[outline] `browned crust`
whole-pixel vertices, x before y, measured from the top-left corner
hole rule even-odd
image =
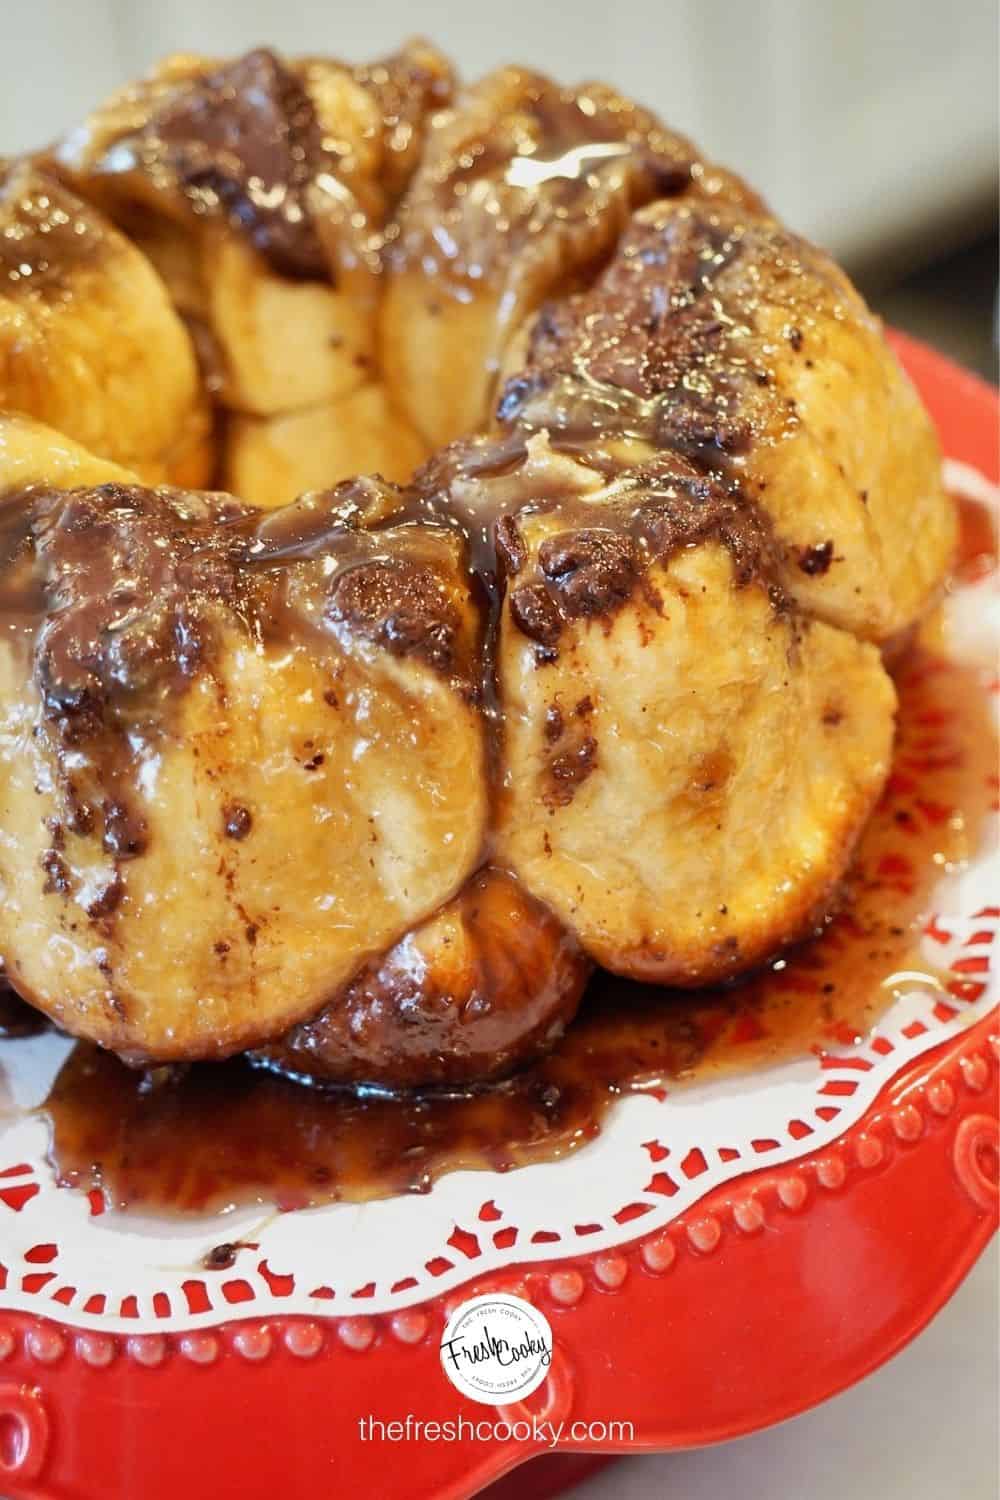
[[[396,1088],[466,1084],[499,1078],[550,1050],[574,1015],[591,967],[574,940],[548,910],[510,876],[489,867],[473,877],[453,901],[388,952],[370,963],[317,1015],[256,1056],[270,1068],[320,1083],[373,1083]]]

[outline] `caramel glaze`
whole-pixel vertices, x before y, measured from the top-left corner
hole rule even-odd
[[[702,469],[715,469],[749,450],[762,433],[786,429],[794,414],[774,389],[765,364],[749,362],[741,347],[753,318],[754,266],[765,266],[773,278],[779,265],[792,288],[801,272],[802,243],[773,223],[726,204],[660,203],[632,220],[611,261],[588,290],[547,305],[533,325],[524,369],[508,381],[497,404],[498,421],[529,431],[544,427],[555,444],[586,447],[613,439],[632,439],[687,459]]]
[[[320,58],[286,60],[264,47],[217,66],[197,63],[138,85],[78,140],[74,136],[53,163],[76,169],[80,150],[90,172],[142,185],[137,200],[194,223],[223,219],[279,273],[293,278],[334,279],[345,265],[432,264],[444,290],[462,297],[509,269],[525,246],[538,243],[551,230],[585,240],[618,203],[630,208],[657,198],[688,195],[740,204],[751,212],[762,211],[761,199],[735,175],[705,161],[687,138],[665,129],[654,116],[599,82],[568,89],[523,69],[503,68],[463,95],[456,115],[434,114],[452,102],[453,82],[447,60],[426,44],[417,41],[384,61],[353,67]],[[351,144],[325,131],[320,106],[329,79],[361,88],[376,106],[378,141],[365,140],[377,163],[377,184]],[[431,120],[437,125],[430,169],[415,173]],[[404,226],[392,215],[409,188]],[[599,261],[605,253],[601,235],[593,248]]]
[[[539,664],[554,659],[565,620],[613,613],[628,601],[651,562],[714,536],[732,552],[736,585],[760,584],[777,610],[790,607],[778,581],[778,557],[767,516],[720,467],[710,474],[669,452],[620,474],[597,498],[577,492],[582,465],[547,465],[541,486],[529,460],[532,438],[515,433],[455,444],[425,467],[406,490],[376,478],[351,480],[273,512],[259,513],[224,495],[114,484],[64,492],[37,486],[0,498],[0,627],[26,653],[60,771],[64,816],[53,829],[46,870],[52,889],[63,889],[62,841],[67,831],[96,836],[117,862],[142,856],[147,833],[129,803],[137,743],[170,730],[170,709],[203,670],[210,671],[220,624],[236,624],[258,642],[306,637],[320,651],[345,633],[396,655],[418,657],[479,706],[487,733],[488,763],[496,787],[503,725],[496,685],[496,643],[504,589],[510,579],[512,620],[535,644]],[[567,526],[543,546],[538,581],[516,582],[525,559],[516,516],[557,507]],[[479,605],[479,625],[471,641],[449,596],[457,553]],[[107,899],[118,905],[126,885],[118,866]]]
[[[415,263],[434,273],[443,292],[463,299],[525,268],[550,234],[577,242],[582,256],[581,272],[608,253],[598,227],[619,212],[654,199],[686,195],[737,202],[754,213],[762,209],[761,199],[736,176],[703,160],[688,139],[664,128],[654,116],[599,82],[566,89],[531,71],[509,66],[488,76],[462,96],[454,116],[443,116],[425,168],[414,176],[402,224],[391,226],[385,240],[390,263],[397,267]]]
[[[716,284],[740,257],[786,253],[793,280],[796,242],[765,217],[761,200],[737,178],[703,162],[690,143],[600,83],[569,91],[524,70],[505,69],[469,93],[456,139],[444,124],[430,165],[410,185],[406,235],[385,234],[393,261],[416,255],[446,278],[478,282],[490,269],[469,234],[470,189],[489,183],[482,207],[493,251],[511,260],[520,241],[579,221],[599,222],[626,180],[625,209],[656,197],[674,200],[630,228],[593,289],[545,310],[534,328],[526,368],[501,393],[496,437],[461,441],[429,463],[406,492],[366,481],[365,528],[384,524],[371,514],[371,491],[380,489],[377,507],[395,526],[440,524],[459,532],[485,606],[479,692],[495,736],[498,727],[492,658],[502,584],[518,567],[517,510],[567,506],[557,480],[518,482],[529,436],[544,427],[555,449],[622,485],[602,520],[589,504],[547,548],[543,582],[517,590],[514,623],[551,654],[562,618],[610,611],[625,602],[649,561],[715,535],[733,550],[740,584],[762,577],[775,605],[788,606],[776,579],[779,560],[767,519],[731,462],[765,426],[760,390],[768,374],[730,357],[729,345],[752,310],[742,302],[719,317]],[[128,168],[200,217],[223,213],[280,271],[303,276],[329,275],[314,213],[316,184],[325,177],[349,184],[355,167],[320,130],[311,88],[328,63],[307,59],[292,65],[261,48],[218,68],[201,70],[151,94],[144,125],[102,145],[117,174]],[[416,44],[388,62],[350,73],[378,102],[397,194],[417,159],[416,136],[429,108],[449,99],[451,82],[436,55]],[[507,476],[511,484],[490,485],[475,514],[456,502],[456,481]],[[620,439],[657,455],[647,463],[610,451]],[[296,526],[297,506],[274,527]],[[330,545],[314,526],[312,548]]]
[[[613,1101],[630,1092],[657,1091],[688,1081],[762,1066],[861,1038],[898,993],[916,982],[941,988],[942,981],[918,954],[919,935],[935,880],[975,852],[992,795],[989,785],[997,747],[980,675],[952,663],[936,646],[918,644],[898,668],[899,732],[892,777],[860,844],[840,912],[814,937],[743,982],[692,992],[669,991],[596,975],[576,1020],[552,1053],[506,1082],[476,1089],[388,1096],[373,1091],[307,1089],[250,1068],[244,1061],[141,1076],[91,1046],[78,1044],[59,1075],[44,1108],[52,1128],[52,1159],[63,1182],[98,1189],[114,1206],[196,1211],[245,1202],[275,1202],[282,1208],[427,1190],[445,1172],[464,1167],[508,1168],[562,1157],[596,1136]]]
[[[782,612],[792,608],[782,580],[790,564],[742,464],[756,440],[774,438],[796,420],[792,406],[771,387],[768,372],[734,356],[751,309],[740,286],[750,275],[745,263],[777,257],[794,283],[802,244],[768,220],[747,220],[744,207],[693,201],[679,208],[668,203],[633,223],[593,288],[545,307],[533,326],[525,367],[500,391],[494,436],[456,441],[416,474],[409,514],[459,527],[470,551],[470,566],[488,600],[483,700],[490,703],[491,645],[497,626],[502,585],[515,579],[524,560],[516,523],[518,511],[558,508],[567,518],[567,530],[544,544],[540,581],[512,589],[512,619],[539,647],[540,661],[553,651],[566,618],[609,614],[628,600],[650,562],[713,537],[731,551],[738,586],[757,581]],[[609,482],[599,502],[561,484],[557,465],[539,487],[526,461],[532,434],[542,435],[552,451]],[[823,573],[833,556],[830,544],[796,560],[803,573]],[[478,510],[461,507],[462,490],[477,494]]]

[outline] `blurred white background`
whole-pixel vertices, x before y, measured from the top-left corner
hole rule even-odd
[[[449,52],[469,77],[507,60],[528,62],[569,83],[597,76],[613,82],[698,139],[712,155],[746,174],[793,226],[831,248],[855,269],[880,261],[917,263],[976,237],[989,223],[996,190],[997,24],[996,0],[575,0],[572,6],[544,0],[425,0],[417,7],[398,0],[335,7],[323,0],[0,0],[3,23],[3,90],[0,99],[0,141],[5,152],[42,143],[78,119],[105,91],[143,70],[167,51],[185,49],[226,54],[263,42],[287,51],[324,51],[360,61],[391,49],[410,33],[424,33]]]

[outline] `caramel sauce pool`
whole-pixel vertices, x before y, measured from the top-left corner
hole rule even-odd
[[[283,1209],[429,1190],[436,1178],[458,1168],[508,1169],[563,1157],[596,1136],[613,1101],[628,1092],[663,1091],[680,1083],[755,1068],[862,1038],[899,992],[916,983],[942,985],[919,955],[921,929],[936,880],[976,852],[995,793],[996,742],[980,672],[951,662],[932,625],[895,669],[900,708],[893,769],[886,791],[861,841],[839,914],[818,934],[745,982],[691,993],[636,985],[601,974],[594,980],[577,1018],[554,1054],[504,1084],[464,1093],[389,1097],[375,1093],[310,1089],[253,1069],[241,1061],[141,1076],[89,1044],[77,1044],[59,1074],[43,1108],[51,1124],[51,1157],[61,1182],[102,1192],[109,1207],[201,1212],[244,1203],[274,1203]],[[963,506],[963,573],[977,577],[991,544],[980,507]]]

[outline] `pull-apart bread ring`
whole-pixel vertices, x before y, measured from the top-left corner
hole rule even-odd
[[[177,56],[109,101],[60,144],[2,168],[0,211],[0,950],[11,984],[64,1028],[140,1063],[218,1057],[249,1049],[265,1065],[326,1083],[461,1086],[498,1077],[550,1047],[570,1022],[593,963],[642,981],[694,986],[736,977],[815,929],[832,908],[891,763],[896,696],[880,648],[897,648],[939,595],[956,530],[929,419],[855,289],[823,253],[787,231],[748,187],[603,84],[570,89],[512,67],[463,90],[436,49],[417,42],[366,68],[257,50],[233,61]]]

